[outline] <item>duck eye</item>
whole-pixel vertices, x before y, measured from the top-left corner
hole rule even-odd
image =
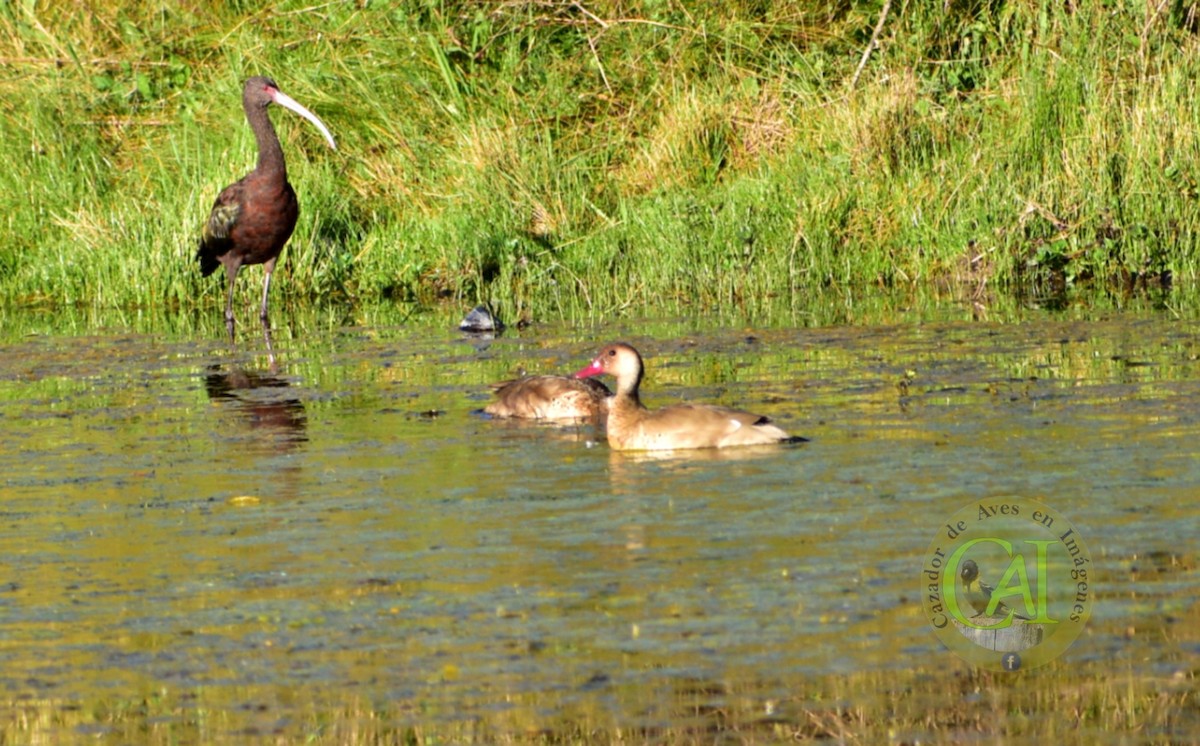
[[[608,352],[608,356],[610,357],[614,357],[616,353],[616,351],[614,350],[609,350]]]

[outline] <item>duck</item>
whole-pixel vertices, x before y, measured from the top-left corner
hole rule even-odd
[[[602,420],[606,413],[612,392],[602,382],[559,375],[530,375],[492,385],[495,399],[484,408],[484,412],[493,417],[567,421],[580,420]]]
[[[692,403],[678,404],[654,410],[647,409],[640,401],[639,388],[644,372],[643,359],[636,349],[626,343],[614,343],[604,347],[589,365],[574,374],[578,379],[588,379],[594,376],[611,375],[616,379],[616,391],[609,405],[606,428],[607,441],[612,449],[622,451],[657,451],[748,446],[803,442],[807,439],[792,436],[774,424],[768,417],[727,407]]]

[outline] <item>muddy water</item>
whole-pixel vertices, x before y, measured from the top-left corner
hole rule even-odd
[[[487,722],[528,734],[568,716],[664,727],[684,718],[680,698],[720,707],[729,682],[769,703],[808,677],[915,665],[963,665],[933,637],[921,614],[918,571],[928,542],[947,516],[972,501],[1008,495],[1049,503],[1085,532],[1101,578],[1092,624],[1066,660],[1114,659],[1149,676],[1171,676],[1200,655],[1196,536],[1200,534],[1200,356],[1193,324],[1149,314],[1086,320],[1039,317],[1005,325],[960,321],[830,328],[699,328],[680,324],[631,323],[604,331],[544,325],[493,340],[460,337],[440,317],[394,326],[327,326],[275,332],[273,362],[252,332],[232,350],[218,338],[165,332],[68,333],[10,328],[0,360],[0,684],[10,702],[89,703],[84,715],[50,717],[32,730],[44,736],[109,733],[124,712],[165,701],[150,728],[184,727],[201,739],[232,733],[312,734],[322,721],[386,707],[396,722]],[[649,360],[643,398],[652,406],[690,398],[769,412],[785,428],[813,439],[805,446],[663,459],[612,453],[594,430],[495,422],[479,415],[489,383],[515,373],[575,370],[609,337],[634,342]]]

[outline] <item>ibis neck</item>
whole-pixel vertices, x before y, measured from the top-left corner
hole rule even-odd
[[[280,174],[286,179],[286,166],[281,146],[265,106],[247,105],[246,110],[247,118],[255,136],[259,153],[257,165],[257,170],[261,172],[276,172]]]

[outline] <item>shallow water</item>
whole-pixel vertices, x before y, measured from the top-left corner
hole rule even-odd
[[[487,718],[526,732],[580,711],[630,724],[670,726],[686,718],[680,700],[719,708],[732,690],[771,703],[807,677],[925,665],[964,666],[934,638],[921,613],[919,571],[929,540],[952,512],[975,501],[1008,496],[1036,499],[1066,515],[1087,537],[1100,583],[1092,622],[1064,661],[1116,660],[1145,676],[1170,676],[1196,664],[1200,651],[1196,538],[1200,524],[1200,373],[1195,324],[1149,313],[1070,321],[1047,315],[1007,324],[965,321],[822,328],[699,328],[677,323],[631,323],[603,332],[543,324],[493,340],[463,337],[439,317],[397,326],[335,326],[275,333],[273,364],[256,333],[241,330],[239,345],[174,332],[10,333],[0,357],[0,558],[0,685],[11,701],[106,702],[114,709],[154,697],[184,710],[206,713],[200,734],[275,733],[297,738],[332,709],[352,713],[386,704],[397,721],[463,723]],[[643,398],[651,407],[689,398],[759,410],[812,442],[800,446],[650,458],[613,453],[593,429],[495,421],[480,415],[490,383],[520,372],[570,372],[612,337],[632,341],[649,361]],[[49,719],[39,733],[105,734],[105,716]]]

